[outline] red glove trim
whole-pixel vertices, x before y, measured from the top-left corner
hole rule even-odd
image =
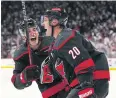
[[[20,75],[20,79],[22,83],[26,83],[26,80],[24,78],[24,74],[22,72]]]
[[[16,77],[16,75],[14,74],[11,79],[11,82],[14,84]]]
[[[78,94],[79,98],[87,98],[93,94],[94,92],[94,88],[87,88],[85,89],[84,89],[78,92]]]

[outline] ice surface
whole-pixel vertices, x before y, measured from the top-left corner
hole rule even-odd
[[[29,87],[23,90],[19,90],[15,89],[16,88],[12,85],[11,81],[12,71],[14,69],[1,69],[0,72],[0,98],[42,98],[41,93],[40,93],[36,83],[35,82]],[[116,85],[116,71],[111,71],[110,73],[111,77],[110,85],[109,96],[108,94],[107,98],[116,98],[116,89],[115,91]]]

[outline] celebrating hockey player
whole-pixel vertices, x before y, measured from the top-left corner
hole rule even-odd
[[[27,42],[26,29],[24,25],[24,21],[20,23],[19,31],[21,35],[25,41],[25,43],[24,43],[18,48],[17,49],[14,53],[14,57],[13,58],[15,63],[15,67],[13,71],[13,75],[11,80],[12,80],[13,85],[18,89],[23,89],[31,85],[32,81],[36,80],[37,83],[40,90],[40,91],[44,90],[45,86],[44,85],[40,85],[40,78],[39,80],[40,76],[41,69],[40,65],[41,67],[41,63],[48,55],[48,48],[50,44],[51,44],[54,39],[54,38],[49,36],[48,38],[48,36],[40,37],[39,35],[40,31],[38,30],[40,30],[38,26],[37,25],[36,21],[31,18],[29,18],[27,22],[28,26],[28,31],[27,29],[29,36],[29,45],[31,49],[29,50],[31,51],[28,51],[27,44]],[[32,65],[30,65],[29,58],[29,52],[31,52],[32,56]]]
[[[59,7],[55,7],[55,8],[48,9],[45,13],[43,22],[45,29],[47,26],[51,30],[51,34],[48,34],[55,38],[54,44],[51,45],[49,50],[51,51],[51,52],[47,59],[45,59],[41,66],[41,80],[40,80],[42,84],[48,83],[48,85],[53,84],[55,85],[42,93],[43,97],[44,98],[105,98],[108,94],[109,86],[109,82],[108,82],[110,78],[108,63],[105,54],[96,50],[94,46],[80,34],[81,32],[66,28],[66,24],[68,20],[68,18],[67,14],[65,10]],[[54,84],[54,83],[57,79],[57,83]],[[46,69],[48,70],[46,72],[45,68]]]

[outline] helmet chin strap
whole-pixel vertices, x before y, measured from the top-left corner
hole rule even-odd
[[[52,29],[51,36],[53,36],[54,31],[54,27],[52,25],[51,27]]]

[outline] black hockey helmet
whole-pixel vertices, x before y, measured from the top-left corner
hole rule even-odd
[[[37,24],[35,20],[31,18],[28,18],[27,22],[27,26],[29,26],[26,28],[35,27],[36,27],[38,32],[39,33],[40,33],[40,29]],[[24,21],[22,21],[19,25],[19,32],[21,36],[26,36],[26,29]]]
[[[54,8],[47,9],[45,13],[43,14],[46,16],[48,16],[50,22],[50,24],[53,19],[57,19],[59,22],[59,24],[57,25],[66,26],[68,20],[68,16],[65,9],[64,9],[60,7],[52,7]],[[50,25],[52,26],[51,23]]]

